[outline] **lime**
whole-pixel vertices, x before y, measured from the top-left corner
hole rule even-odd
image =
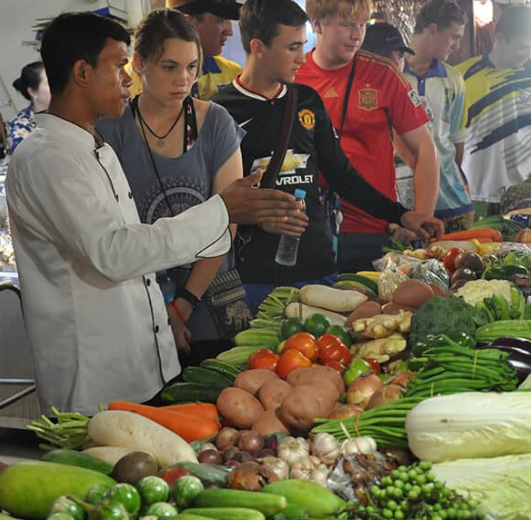
[[[329,318],[322,314],[317,313],[311,315],[305,320],[304,325],[304,331],[308,332],[317,338],[323,335],[326,331],[331,325]]]
[[[297,318],[291,318],[283,320],[281,327],[281,338],[285,340],[294,334],[300,332],[304,331],[304,323],[301,319]]]
[[[352,344],[352,338],[349,329],[343,326],[339,325],[331,325],[326,331],[326,333],[335,335],[341,339],[346,346],[350,347]]]

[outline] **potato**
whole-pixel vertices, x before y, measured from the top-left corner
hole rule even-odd
[[[315,379],[309,381],[307,385],[312,386],[314,398],[321,402],[324,407],[333,409],[336,402],[340,399],[341,395],[334,384],[330,381],[326,379]]]
[[[325,379],[333,383],[337,388],[340,395],[344,393],[345,387],[343,379],[339,373],[330,367],[317,365],[295,369],[287,377],[286,381],[295,387],[301,384],[307,384],[312,381]]]
[[[296,387],[284,401],[278,410],[278,418],[294,433],[307,433],[314,425],[314,419],[320,417],[328,417],[334,407],[334,402],[330,402],[328,406],[324,406],[322,401],[316,398],[315,387],[308,385],[301,385]]]
[[[417,311],[417,309],[412,307],[404,306],[391,302],[388,302],[382,306],[382,312],[383,314],[394,315],[399,314],[401,310],[406,311],[413,312],[413,313]]]
[[[258,392],[258,397],[265,410],[275,409],[279,407],[285,398],[293,389],[292,385],[283,380],[270,379],[261,386]]]
[[[236,378],[233,384],[234,387],[242,389],[253,395],[257,395],[260,388],[265,382],[272,379],[276,380],[280,379],[276,372],[266,369],[252,369],[241,372]]]
[[[399,285],[393,294],[392,300],[396,305],[418,308],[429,299],[434,296],[433,290],[427,283],[414,279],[409,279]]]
[[[223,389],[217,400],[217,407],[221,415],[232,425],[241,429],[250,429],[259,416],[264,413],[264,409],[259,401],[252,395],[248,392],[240,388],[232,387]]]
[[[253,425],[251,429],[259,433],[264,436],[270,434],[279,432],[288,434],[289,432],[288,428],[283,424],[279,418],[275,409],[270,409],[265,411],[262,415],[260,415]]]
[[[381,305],[377,302],[373,301],[368,301],[362,304],[349,315],[345,324],[346,327],[350,327],[352,323],[358,319],[365,318],[370,318],[374,316],[382,313],[382,309]]]

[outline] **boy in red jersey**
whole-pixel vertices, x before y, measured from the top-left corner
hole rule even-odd
[[[414,167],[415,211],[433,215],[439,184],[439,168],[436,148],[427,125],[429,119],[417,94],[406,79],[388,60],[367,52],[359,50],[364,40],[366,27],[372,8],[370,0],[307,0],[306,9],[312,21],[317,37],[316,48],[308,54],[306,63],[301,65],[295,81],[311,86],[320,94],[334,126],[341,137],[341,146],[352,164],[375,188],[396,201],[396,184],[391,127],[395,129],[411,153]],[[338,271],[352,271],[372,268],[372,260],[381,256],[381,247],[388,242],[388,230],[384,221],[376,219],[345,201],[342,201],[343,220],[338,241]],[[353,70],[351,93],[346,97],[347,87]]]

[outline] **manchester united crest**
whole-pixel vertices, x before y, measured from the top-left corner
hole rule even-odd
[[[315,126],[315,113],[310,110],[305,108],[299,111],[298,116],[299,123],[307,130],[312,130]]]
[[[374,89],[361,89],[359,92],[359,108],[366,110],[372,110],[378,108],[377,99],[377,91]]]

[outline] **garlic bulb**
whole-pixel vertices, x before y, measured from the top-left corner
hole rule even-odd
[[[316,456],[326,465],[332,465],[340,454],[340,450],[338,442],[334,436],[328,433],[318,433],[312,440],[312,453]]]
[[[277,449],[277,456],[281,459],[287,462],[290,467],[309,455],[310,447],[308,442],[304,438],[300,437],[296,438],[292,437],[287,437],[280,442]]]
[[[349,438],[343,441],[340,448],[340,454],[346,454],[355,453],[368,454],[373,452],[377,450],[377,445],[375,441],[372,437],[366,436],[362,436],[364,437]]]
[[[293,479],[310,480],[312,472],[321,464],[320,460],[314,456],[304,456],[292,466],[290,474],[290,478]]]
[[[330,473],[330,469],[325,464],[321,464],[314,469],[311,474],[310,479],[312,481],[319,484],[324,487],[327,487],[327,480]]]

